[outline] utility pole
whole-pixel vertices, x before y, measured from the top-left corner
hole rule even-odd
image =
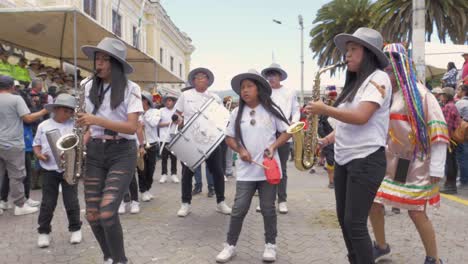
[[[412,0],[412,28],[413,26],[412,35],[412,59],[416,66],[417,75],[417,79],[425,83],[425,12],[425,0]]]
[[[303,19],[302,15],[299,15],[298,17],[301,33],[301,55],[300,59],[301,67],[301,91],[300,102],[300,106],[304,105],[304,28]]]

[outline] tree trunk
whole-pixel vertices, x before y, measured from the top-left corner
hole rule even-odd
[[[417,76],[419,80],[425,83],[425,0],[412,0],[413,13],[412,24],[413,29],[412,32],[412,57],[414,62],[416,66]]]

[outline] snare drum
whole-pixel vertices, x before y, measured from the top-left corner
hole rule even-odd
[[[229,119],[230,113],[224,106],[217,103],[214,98],[210,98],[188,121],[180,131],[172,138],[167,147],[171,153],[175,155],[180,160],[190,169],[193,171],[203,163],[225,138],[225,132]]]

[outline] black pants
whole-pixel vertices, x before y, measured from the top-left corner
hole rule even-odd
[[[32,164],[31,164],[33,156],[33,152],[25,152],[25,162],[26,176],[23,181],[24,187],[25,199],[29,199],[30,196],[31,182]],[[4,201],[8,201],[9,189],[9,176],[5,175],[0,192],[0,200]]]
[[[353,160],[344,165],[335,164],[334,181],[335,185],[336,207],[338,218],[348,252],[348,257],[351,264],[371,264],[375,263],[373,258],[372,245],[367,226],[367,221],[370,209],[378,189],[385,175],[386,163],[385,151],[383,147],[364,158]]]
[[[52,231],[51,227],[51,223],[58,200],[59,190],[59,185],[62,185],[62,196],[69,224],[68,229],[71,232],[80,230],[82,223],[80,219],[80,209],[78,197],[78,184],[70,185],[63,178],[63,174],[56,171],[51,171],[43,170],[42,198],[38,220],[39,225],[38,230],[38,234],[48,234]]]
[[[456,186],[456,182],[458,170],[458,165],[456,157],[456,150],[455,152],[456,147],[452,144],[451,145],[451,152],[448,148],[447,151],[445,167],[446,182],[445,185],[447,186],[451,186],[455,187]]]
[[[222,169],[222,150],[219,145],[211,154],[206,161],[206,165],[212,174],[213,178],[215,193],[216,193],[217,203],[223,202],[225,198],[224,196],[225,188],[224,175]],[[182,180],[181,184],[182,190],[182,203],[191,203],[192,195],[192,180],[194,173],[190,169],[183,165],[182,170]]]
[[[278,188],[277,192],[278,196],[278,203],[285,202],[287,201],[287,182],[288,178],[287,173],[287,162],[289,158],[290,150],[290,142],[289,144],[288,142],[278,148],[278,154],[280,159],[280,163],[282,168],[282,178],[277,188]]]
[[[226,159],[226,154],[228,147],[226,143],[224,142],[226,141],[222,141],[222,143],[220,144],[222,152],[222,167],[223,175],[227,174],[226,173],[226,166],[227,168]]]
[[[127,192],[136,168],[137,148],[134,140],[110,140],[105,142],[93,139],[87,144],[86,171],[84,179],[86,210],[86,215],[87,219],[104,255],[104,259],[112,258],[115,263],[126,263],[127,259],[125,255],[123,234],[122,229],[117,211],[125,192]]]
[[[140,192],[143,193],[150,190],[152,186],[153,182],[153,175],[155,170],[156,164],[156,158],[158,149],[156,145],[154,145],[147,149],[146,148],[146,153],[144,157],[144,170],[142,170],[138,169],[138,181]]]
[[[167,175],[168,170],[167,165],[168,158],[170,158],[171,162],[171,173],[172,175],[176,175],[177,173],[177,157],[171,153],[168,149],[164,148],[162,152],[161,159],[162,159],[161,164],[162,169],[161,174],[162,175]]]
[[[133,201],[139,202],[138,201],[138,190],[137,177],[134,175],[132,178],[131,183],[130,183],[128,192],[124,195],[123,201],[127,203]]]

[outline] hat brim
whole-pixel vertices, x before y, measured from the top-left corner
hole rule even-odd
[[[55,104],[48,104],[44,105],[44,107],[48,112],[52,112],[53,111],[55,107],[64,107],[69,108],[74,110],[76,108],[73,106],[62,104],[57,104],[53,103]]]
[[[269,67],[262,70],[261,75],[266,78],[266,74],[271,71],[275,71],[280,73],[280,81],[284,81],[288,77],[287,72],[280,68],[273,67]]]
[[[196,68],[189,73],[188,78],[188,83],[193,87],[195,86],[193,81],[194,77],[197,73],[203,73],[207,75],[209,80],[208,85],[209,88],[213,83],[214,81],[214,75],[209,69],[205,68]]]
[[[236,75],[231,81],[231,85],[233,90],[240,96],[241,84],[243,80],[249,79],[257,81],[261,83],[267,90],[267,94],[271,96],[272,92],[271,87],[268,81],[260,75],[252,73],[243,73]]]
[[[152,97],[148,97],[146,94],[145,96],[142,92],[142,98],[147,100],[149,103],[152,109],[154,106],[154,104],[152,100]]]
[[[177,101],[177,98],[173,96],[166,96],[168,97],[163,97],[162,102],[164,103],[169,99],[173,100],[174,102]]]
[[[373,53],[377,56],[377,59],[379,63],[379,66],[383,68],[387,66],[389,63],[387,56],[383,53],[382,49],[378,48],[373,45],[368,43],[368,42],[349,34],[345,33],[342,33],[335,36],[334,41],[335,44],[338,49],[344,54],[346,54],[346,44],[349,42],[354,42],[359,44],[367,48]]]
[[[133,73],[134,71],[133,67],[126,61],[123,59],[103,49],[101,49],[95,46],[91,46],[87,45],[81,47],[82,52],[91,60],[95,60],[95,53],[97,52],[101,52],[106,54],[110,56],[119,61],[122,65],[124,69],[124,73],[129,74]]]

